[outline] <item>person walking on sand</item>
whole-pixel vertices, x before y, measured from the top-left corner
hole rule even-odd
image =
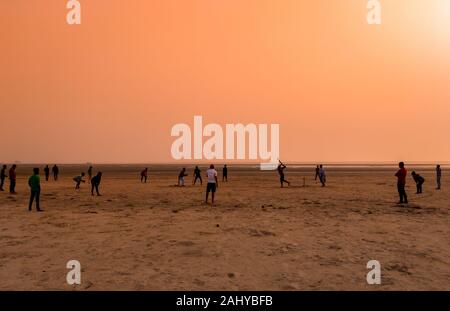
[[[202,185],[202,182],[201,171],[197,165],[194,170],[193,177],[194,177],[193,181],[193,185],[195,185],[197,180],[199,180],[201,185]]]
[[[99,186],[101,182],[102,176],[102,172],[98,172],[96,176],[94,176],[91,180],[91,195],[94,196],[94,189],[96,190],[97,196],[101,196],[101,194],[99,192]]]
[[[440,165],[437,165],[436,168],[436,174],[437,188],[435,189],[440,190],[441,188],[441,179],[442,173]]]
[[[80,189],[80,186],[81,182],[85,183],[85,180],[83,179],[85,175],[84,171],[83,173],[82,171],[81,175],[74,177],[73,179],[76,183],[75,189]]]
[[[185,186],[184,176],[185,177],[189,175],[186,173],[186,168],[183,168],[180,172],[178,176],[178,186],[183,187]]]
[[[48,183],[50,173],[50,169],[48,165],[46,165],[46,166],[44,169],[45,179]]]
[[[88,176],[88,183],[91,183],[91,181],[93,174],[93,167],[91,166],[90,165],[87,172]]]
[[[285,179],[284,170],[286,169],[286,165],[284,165],[279,159],[279,164],[277,168],[277,169],[280,179],[281,188],[283,188],[285,182],[286,183],[290,186],[290,182]]]
[[[222,181],[228,182],[228,169],[226,164],[225,164],[222,171]]]
[[[29,177],[28,182],[28,184],[30,188],[30,197],[28,210],[32,212],[32,207],[34,200],[36,203],[36,208],[38,212],[42,211],[40,208],[40,194],[41,190],[40,183],[39,168],[34,168],[33,171],[33,175]]]
[[[0,191],[4,191],[4,188],[3,188],[6,177],[7,177],[6,172],[7,166],[5,165],[3,165],[1,170],[0,173]]]
[[[319,179],[322,185],[322,187],[325,187],[326,183],[326,172],[322,164],[319,167]]]
[[[318,177],[319,179],[320,173],[320,169],[318,164],[315,169],[315,180],[316,182]]]
[[[52,171],[55,182],[56,181],[58,180],[59,170],[58,166],[56,164],[52,167]]]
[[[414,171],[411,174],[416,184],[417,192],[415,193],[420,194],[422,193],[422,186],[425,181],[425,179]]]
[[[146,169],[142,170],[140,174],[141,178],[141,184],[142,182],[147,183],[148,173],[148,168],[144,168]]]
[[[405,167],[404,162],[400,162],[399,165],[399,169],[396,173],[395,175],[397,178],[397,187],[399,195],[400,201],[399,200],[398,204],[406,203],[404,204],[408,203],[406,191],[405,192],[406,181],[407,171]]]
[[[215,169],[213,164],[211,164],[209,169],[206,172],[207,181],[206,196],[205,201],[206,205],[208,202],[208,198],[210,191],[211,193],[211,197],[212,201],[211,202],[211,206],[215,205],[214,204],[215,194],[216,190],[218,187],[218,180],[217,176],[218,176],[217,172]]]
[[[17,179],[16,172],[16,164],[15,164],[10,168],[9,172],[10,188],[10,194],[17,194],[16,190],[15,192],[16,182],[16,177]]]

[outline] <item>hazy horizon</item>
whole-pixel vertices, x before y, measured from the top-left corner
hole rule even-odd
[[[91,161],[107,163],[171,162],[172,126],[183,122],[192,127],[194,115],[202,116],[205,123],[280,124],[280,158],[287,162],[371,162],[414,159],[431,163],[438,159],[450,159],[450,145],[447,141],[450,130],[450,0],[382,1],[382,25],[367,25],[367,0],[273,1],[267,0],[215,1],[203,0],[125,1],[115,0],[81,1],[82,25],[67,25],[65,1],[51,0],[16,0],[0,2],[2,52],[0,73],[1,142],[0,161],[85,163]]]

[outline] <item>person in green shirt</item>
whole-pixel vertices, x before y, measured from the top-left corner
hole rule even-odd
[[[32,209],[32,205],[34,200],[36,201],[36,207],[37,211],[42,211],[40,208],[39,203],[41,187],[40,188],[40,183],[39,168],[34,168],[33,171],[33,175],[29,177],[28,183],[31,191],[29,205],[29,211],[33,210]]]

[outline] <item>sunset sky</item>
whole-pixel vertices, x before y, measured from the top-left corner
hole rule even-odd
[[[172,142],[171,127],[177,123],[192,124],[194,115],[202,115],[205,123],[280,123],[280,152],[282,160],[294,162],[450,161],[450,0],[382,0],[382,25],[367,25],[367,0],[92,0],[82,0],[82,25],[71,26],[66,23],[66,0],[0,0],[0,84],[1,132],[0,163],[18,161],[36,163],[132,163],[173,161],[170,152]]]

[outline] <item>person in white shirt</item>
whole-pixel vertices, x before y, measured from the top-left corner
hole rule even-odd
[[[214,198],[216,190],[218,186],[218,180],[217,178],[218,174],[216,170],[215,171],[214,166],[215,165],[211,164],[209,169],[206,171],[207,183],[206,196],[205,203],[208,203],[208,199],[209,193],[210,191],[212,194],[212,201],[211,205],[215,204],[214,203]]]

